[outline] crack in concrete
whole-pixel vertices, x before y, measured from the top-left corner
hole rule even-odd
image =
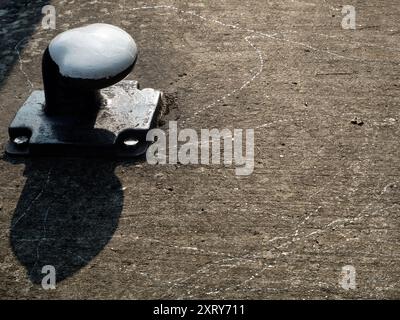
[[[24,38],[18,42],[14,48],[15,51],[18,56],[19,66],[19,68],[21,72],[24,76],[25,77],[28,84],[31,88],[32,89],[34,88],[33,84],[30,80],[29,76],[28,75],[23,69],[23,64],[19,48],[22,44],[24,42],[30,39],[30,37],[26,37]]]
[[[44,185],[37,195],[32,201],[27,208],[17,219],[13,225],[12,224],[11,230],[15,228],[15,227],[24,216],[29,212],[32,207],[36,202],[43,194],[46,188],[50,181],[52,169],[54,168],[50,168],[47,175],[46,181]]]

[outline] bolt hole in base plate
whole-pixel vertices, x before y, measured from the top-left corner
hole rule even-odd
[[[139,142],[139,140],[132,138],[133,139],[128,139],[124,140],[124,144],[127,148],[131,148],[136,147]]]
[[[149,145],[146,139],[147,132],[156,126],[160,113],[162,101],[162,93],[153,89],[139,89],[137,81],[124,80],[113,86],[100,90],[105,102],[94,119],[84,119],[72,116],[49,116],[44,113],[43,108],[45,100],[43,91],[34,91],[20,109],[9,127],[10,140],[6,148],[6,152],[11,155],[46,155],[79,156],[101,156],[136,157],[145,153]]]

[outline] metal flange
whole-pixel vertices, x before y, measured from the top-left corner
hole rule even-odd
[[[47,115],[44,110],[45,104],[45,96],[44,91],[34,91],[20,109],[9,127],[10,140],[6,148],[7,153],[13,155],[60,155],[64,156],[93,155],[133,157],[139,156],[145,152],[149,144],[146,140],[146,135],[149,130],[156,126],[161,106],[161,92],[153,89],[139,89],[137,81],[122,81],[115,85],[100,90],[102,101],[100,109],[96,114],[83,115]]]

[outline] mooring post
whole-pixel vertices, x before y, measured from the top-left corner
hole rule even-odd
[[[32,153],[49,154],[58,153],[62,150],[62,154],[111,154],[129,156],[136,156],[145,152],[148,144],[145,140],[146,132],[156,125],[161,99],[161,92],[151,89],[139,90],[137,81],[122,81],[133,70],[138,54],[136,43],[128,33],[116,26],[100,23],[65,31],[54,38],[44,52],[42,62],[42,71],[44,91],[34,91],[19,111],[9,128],[10,141],[5,151],[11,154],[28,154]],[[136,143],[125,143],[125,141],[136,141]]]

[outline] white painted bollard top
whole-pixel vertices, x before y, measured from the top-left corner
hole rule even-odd
[[[95,80],[113,77],[127,69],[135,62],[137,55],[137,47],[135,42],[131,36],[123,30],[115,26],[101,23],[97,23],[82,27],[69,30],[60,34],[52,40],[49,46],[49,52],[52,59],[58,66],[61,74],[66,77],[74,78]]]

